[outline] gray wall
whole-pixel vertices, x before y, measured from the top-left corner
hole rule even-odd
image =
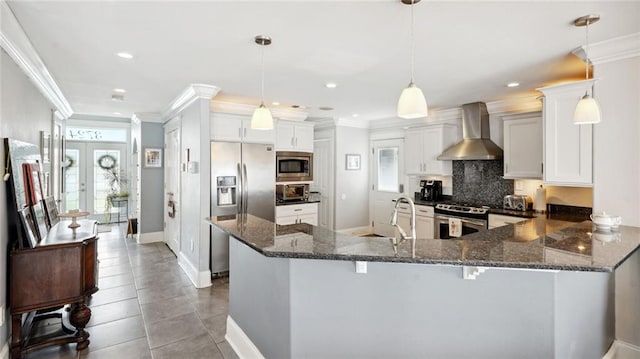
[[[51,133],[52,123],[52,107],[3,49],[0,54],[0,138],[8,137],[39,145],[40,141],[40,131],[46,131]],[[6,274],[7,264],[7,248],[9,240],[9,234],[7,230],[7,218],[16,214],[7,212],[6,188],[4,182],[0,186],[0,279],[0,302],[6,309],[7,287]],[[8,340],[10,318],[8,312],[4,314],[5,322],[0,329],[0,349]],[[0,150],[2,169],[5,165],[5,158],[4,146],[0,146]]]
[[[164,211],[166,206],[164,206],[164,164],[162,168],[149,168],[141,167],[141,186],[140,190],[141,200],[140,204],[141,216],[145,216],[140,224],[140,233],[146,233],[163,231]],[[158,123],[142,122],[141,127],[141,133],[138,145],[139,152],[144,153],[144,148],[160,148],[164,149],[164,130],[162,124]]]
[[[354,262],[344,261],[293,259],[266,257],[232,238],[230,254],[231,272],[229,315],[239,325],[266,358],[389,358],[393,357],[440,358],[601,358],[613,341],[613,277],[612,273],[518,270],[491,268],[474,280],[462,280],[462,268],[458,266],[368,262],[368,274],[356,274]]]
[[[338,230],[359,227],[369,227],[369,133],[367,129],[338,126],[335,130],[336,136],[336,171],[335,194],[335,229]],[[345,154],[361,154],[361,170],[345,170]]]
[[[640,347],[640,251],[635,251],[637,252],[630,257],[617,269],[615,274],[616,278],[616,299],[615,308],[616,326],[615,330],[616,338],[626,342]]]

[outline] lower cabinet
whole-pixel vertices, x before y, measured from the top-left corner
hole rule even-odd
[[[276,206],[276,224],[281,225],[288,225],[292,224],[305,223],[313,225],[317,225],[318,221],[318,203],[309,203],[305,204],[285,205]]]
[[[502,215],[493,214],[489,214],[489,229],[500,227],[505,225],[510,224],[521,222],[527,220],[527,218],[518,217]]]
[[[416,233],[417,239],[434,239],[434,210],[432,206],[428,206],[416,205]],[[407,235],[410,235],[410,206],[407,204],[400,204],[398,212],[398,225],[405,231]],[[396,228],[396,238],[400,237],[399,231]]]

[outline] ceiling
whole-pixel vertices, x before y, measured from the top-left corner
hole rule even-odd
[[[394,118],[398,97],[410,78],[410,7],[397,0],[295,1],[7,1],[76,114],[127,117],[137,112],[162,112],[175,97],[191,83],[211,84],[222,88],[215,100],[257,105],[260,101],[261,47],[252,42],[256,34],[273,37],[273,44],[264,48],[265,84],[265,102],[268,107],[302,106],[311,118],[357,118],[367,120]],[[449,108],[476,101],[492,101],[536,95],[535,88],[560,80],[584,77],[584,66],[569,52],[585,43],[585,30],[571,25],[575,18],[591,13],[600,14],[601,20],[590,27],[590,43],[640,31],[640,1],[615,2],[611,1],[498,1],[423,1],[415,5],[415,82],[424,92],[430,109]],[[125,88],[124,101],[111,101],[114,88]],[[128,61],[115,55],[123,50],[135,57]],[[519,87],[509,88],[505,85],[513,81],[521,83]],[[327,82],[337,83],[336,89],[325,88]]]

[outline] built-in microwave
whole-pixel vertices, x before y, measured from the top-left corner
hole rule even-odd
[[[276,154],[276,182],[301,181],[313,181],[313,153],[305,152],[300,152],[278,151]]]

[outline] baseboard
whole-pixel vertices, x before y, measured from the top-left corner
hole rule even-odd
[[[618,358],[617,352],[623,349],[623,348],[627,351],[632,351],[636,352],[636,357],[640,357],[640,347],[621,341],[616,339],[607,352],[603,357],[603,359],[614,359]]]
[[[2,348],[0,351],[0,358],[3,359],[9,359],[9,344],[11,340],[10,336],[7,341],[2,347]]]
[[[246,334],[232,318],[228,315],[227,319],[226,332],[225,338],[240,359],[250,358],[253,359],[264,359],[264,357]]]
[[[163,242],[164,240],[164,234],[163,230],[158,232],[140,233],[140,234],[137,239],[137,243],[142,244],[152,243],[157,242]]]
[[[336,230],[336,232],[349,235],[358,236],[366,234],[372,233],[371,228],[367,226],[363,226],[365,227],[356,227],[338,230]]]
[[[179,252],[178,257],[178,263],[188,277],[196,288],[203,288],[212,286],[211,277],[211,270],[199,271],[193,263],[183,254]]]

